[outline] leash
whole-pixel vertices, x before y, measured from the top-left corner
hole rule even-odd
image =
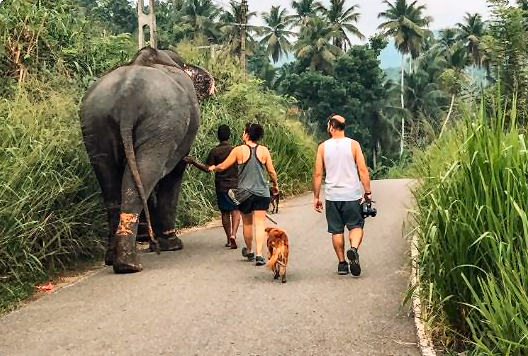
[[[236,205],[240,205],[240,202],[236,199],[235,194],[233,189],[231,189],[228,191],[228,195],[231,199]],[[270,221],[276,225],[278,225],[279,224],[266,213],[266,218]]]
[[[269,220],[276,225],[278,225],[278,223],[274,220],[266,213],[266,216],[268,220]]]

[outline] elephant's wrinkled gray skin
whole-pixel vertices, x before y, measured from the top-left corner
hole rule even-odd
[[[193,143],[200,123],[200,113],[198,97],[205,98],[214,93],[214,78],[204,70],[187,64],[174,52],[156,50],[150,47],[145,47],[139,51],[131,62],[112,71],[94,83],[84,96],[81,104],[80,115],[83,139],[107,207],[109,224],[108,248],[105,260],[107,265],[112,265],[116,273],[140,272],[142,268],[135,250],[135,243],[140,213],[144,210],[151,238],[157,237],[160,250],[177,250],[184,247],[175,232],[175,216],[182,179],[187,164],[181,159],[188,154]]]

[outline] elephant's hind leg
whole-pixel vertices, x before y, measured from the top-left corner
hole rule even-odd
[[[113,265],[113,256],[115,248],[115,232],[118,226],[121,201],[121,184],[124,167],[120,158],[114,155],[120,153],[115,139],[111,130],[103,131],[98,134],[98,139],[93,139],[86,129],[84,136],[85,146],[98,182],[101,189],[104,202],[106,207],[108,219],[108,229],[107,248],[105,256],[105,265]]]
[[[114,261],[113,268],[116,273],[129,273],[138,272],[143,270],[137,255],[135,243],[140,215],[143,210],[143,206],[142,201],[137,190],[129,167],[127,166],[123,175],[122,190],[122,199],[120,221],[116,234],[116,255]],[[164,148],[158,148],[156,152],[140,148],[136,152],[138,170],[143,187],[146,195],[150,196],[159,180],[162,176],[165,168],[165,162],[158,159],[158,157],[168,156],[168,153],[159,152]]]
[[[187,164],[182,159],[172,171],[159,182],[156,194],[158,204],[156,206],[154,214],[156,222],[156,234],[159,238],[160,247],[162,251],[174,251],[183,249],[183,243],[176,235],[175,219],[183,175]],[[150,249],[153,250],[153,245]]]
[[[115,273],[129,273],[138,272],[143,270],[137,255],[135,243],[135,237],[137,233],[139,218],[139,214],[121,213],[120,218],[120,222],[116,234],[116,253],[113,268]]]

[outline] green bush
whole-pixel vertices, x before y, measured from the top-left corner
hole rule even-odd
[[[47,274],[85,257],[95,257],[101,250],[100,239],[104,216],[98,187],[82,143],[78,122],[76,118],[77,98],[68,90],[55,90],[31,79],[25,87],[20,89],[11,100],[3,99],[0,103],[0,279],[0,310],[6,303],[31,293],[32,283],[41,280]]]
[[[101,257],[107,230],[106,214],[103,207],[101,194],[82,142],[78,117],[78,104],[83,93],[78,87],[64,86],[65,79],[52,86],[30,77],[28,83],[17,91],[15,97],[0,102],[0,310],[31,293],[33,286],[57,270],[70,267],[78,261]],[[184,56],[209,68],[217,79],[219,94],[202,105],[202,123],[192,151],[193,156],[204,159],[210,149],[217,144],[216,134],[217,126],[224,122],[232,127],[235,143],[240,143],[240,135],[246,122],[250,121],[262,123],[266,129],[264,143],[269,147],[277,169],[281,190],[287,194],[300,193],[309,188],[316,146],[313,137],[307,134],[297,118],[289,114],[289,102],[281,97],[262,90],[259,81],[250,77],[245,80],[234,59],[225,56],[212,61],[196,51],[192,45],[184,44],[179,49]],[[213,176],[189,167],[185,174],[177,217],[177,227],[185,227],[204,223],[217,215],[214,194]]]
[[[525,138],[515,125],[516,111],[515,102],[507,115],[498,99],[492,114],[487,113],[483,105],[465,113],[463,119],[456,127],[421,155],[415,155],[414,167],[423,184],[413,192],[417,202],[416,220],[417,224],[420,276],[427,315],[437,338],[444,346],[457,350],[467,349],[476,355],[524,355],[528,353],[528,296],[527,292],[528,280],[528,188],[528,158]]]

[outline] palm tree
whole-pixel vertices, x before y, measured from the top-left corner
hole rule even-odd
[[[230,2],[230,9],[223,12],[220,17],[221,29],[224,37],[222,42],[226,42],[229,44],[231,52],[239,57],[241,49],[241,24],[243,21],[243,13],[242,4],[236,1],[232,0]],[[257,41],[253,38],[252,34],[257,28],[246,24],[246,50],[248,54],[252,54],[257,45]],[[258,14],[255,12],[248,12],[246,15],[248,22]]]
[[[265,32],[260,44],[266,45],[268,55],[270,55],[275,63],[284,55],[286,55],[288,51],[292,46],[287,36],[293,36],[296,34],[288,30],[290,25],[287,19],[287,12],[286,8],[281,9],[281,6],[272,6],[270,12],[262,15],[262,17],[266,25],[262,27]]]
[[[183,6],[183,15],[182,20],[188,24],[194,37],[202,35],[214,42],[218,42],[219,37],[221,37],[221,33],[217,21],[221,11],[211,0],[186,0]]]
[[[295,51],[295,56],[300,60],[309,63],[310,70],[317,70],[329,73],[333,72],[333,63],[341,51],[340,48],[332,44],[332,40],[337,36],[335,29],[325,21],[314,16],[301,31],[300,36],[294,47]]]
[[[292,8],[297,12],[293,15],[288,16],[288,20],[295,26],[305,26],[310,18],[317,15],[323,4],[315,0],[306,0],[294,1],[292,2]]]
[[[452,113],[456,97],[460,93],[465,76],[463,71],[469,63],[468,53],[466,47],[460,43],[449,49],[446,58],[447,68],[440,77],[440,81],[451,95],[451,101],[449,110],[444,123],[440,132],[440,136],[441,136],[447,124]]]
[[[375,104],[370,110],[371,114],[367,116],[368,128],[371,137],[370,146],[372,153],[372,162],[374,171],[377,171],[378,167],[379,159],[383,157],[383,152],[394,152],[398,145],[398,139],[395,140],[395,133],[397,133],[396,121],[401,118],[405,119],[410,117],[411,113],[408,110],[400,108],[397,104],[397,100],[392,100],[397,97],[398,85],[388,78],[383,85],[383,96],[380,101]],[[386,79],[385,74],[383,79]]]
[[[378,14],[378,18],[383,18],[388,20],[377,27],[384,31],[384,35],[394,37],[395,41],[395,46],[402,55],[401,82],[401,107],[405,108],[404,95],[404,73],[405,55],[410,54],[412,59],[416,59],[419,55],[426,33],[426,28],[433,19],[422,14],[427,9],[425,5],[417,5],[417,0],[409,4],[404,0],[395,0],[394,4],[386,0],[384,2],[388,7],[387,11],[382,12]],[[403,154],[405,123],[402,119],[400,155]]]
[[[453,46],[458,41],[458,37],[459,33],[457,29],[451,28],[447,28],[440,31],[439,45],[440,44],[443,48],[449,48]]]
[[[446,56],[446,52],[444,47],[440,47],[439,45],[435,45],[432,49],[424,53],[420,57],[418,60],[418,68],[423,71],[427,73],[429,78],[429,82],[434,83],[439,83],[439,78],[444,72],[447,66]]]
[[[414,118],[417,118],[421,116],[429,118],[429,121],[434,122],[438,122],[443,115],[445,106],[448,102],[448,98],[438,83],[434,82],[427,71],[422,68],[418,68],[415,72],[406,74],[406,101],[408,105],[408,109]]]
[[[482,53],[480,45],[480,39],[484,36],[485,32],[485,26],[481,15],[477,13],[473,14],[467,13],[464,19],[464,23],[458,23],[457,26],[460,32],[458,39],[464,41],[467,45],[467,50],[471,57],[472,61],[474,65],[480,68],[482,65]]]
[[[364,40],[364,36],[354,24],[359,20],[360,15],[361,14],[355,11],[360,7],[356,4],[346,8],[346,0],[330,0],[330,7],[328,8],[321,6],[320,8],[322,13],[329,23],[330,23],[335,34],[333,38],[333,44],[344,51],[346,51],[347,46],[351,46],[351,41],[347,34],[348,31],[360,39]]]
[[[277,69],[276,75],[274,80],[273,87],[279,94],[284,94],[285,92],[284,88],[283,83],[287,78],[296,73],[296,63],[292,62],[288,63],[286,63]]]

